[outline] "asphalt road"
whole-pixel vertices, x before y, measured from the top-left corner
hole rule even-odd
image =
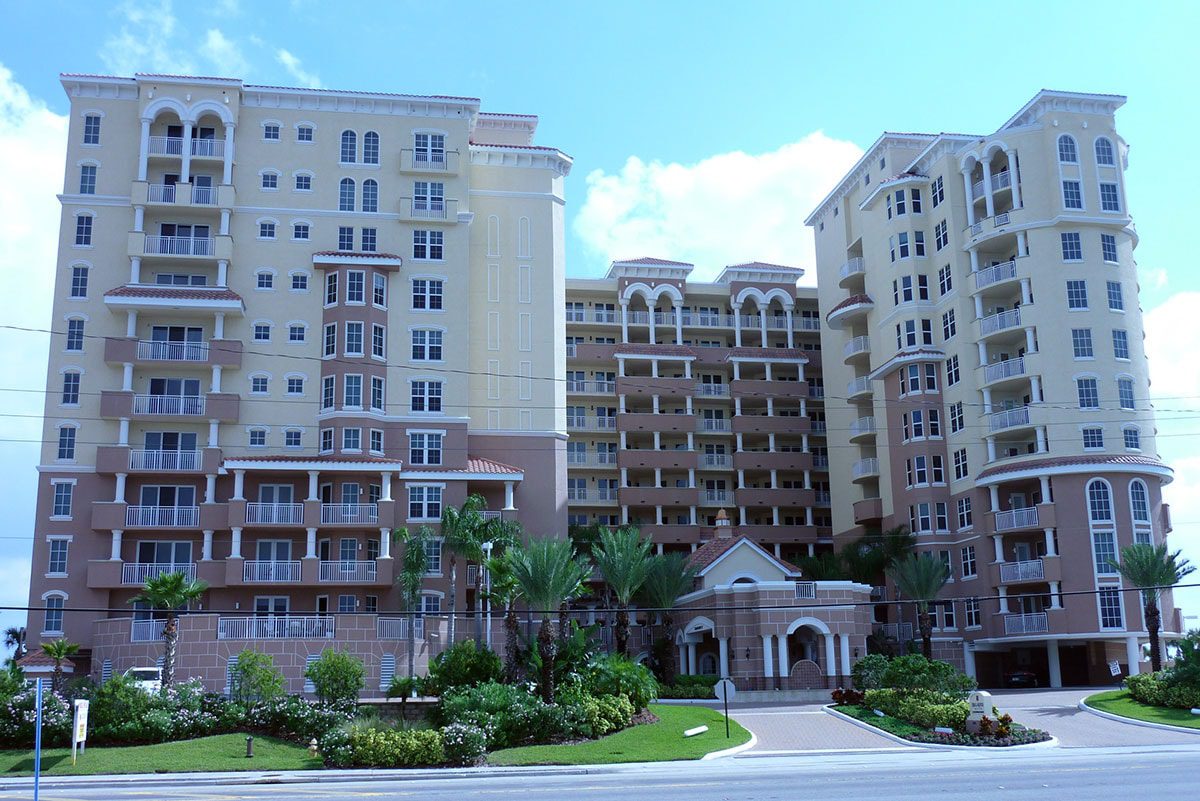
[[[1060,749],[980,754],[974,751],[900,751],[779,757],[745,756],[714,761],[601,768],[594,772],[548,769],[536,774],[486,769],[451,778],[361,782],[213,787],[186,787],[182,775],[175,783],[137,784],[125,789],[79,785],[42,793],[46,801],[152,801],[159,798],[188,801],[332,801],[336,799],[523,799],[633,801],[793,801],[800,798],[857,800],[884,797],[892,801],[925,801],[931,798],[965,799],[1126,801],[1130,798],[1189,798],[1195,791],[1195,777],[1200,774],[1200,744],[1172,746]],[[2,791],[0,799],[30,799],[28,791]]]

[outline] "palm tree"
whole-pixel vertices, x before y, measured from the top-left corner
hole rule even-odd
[[[178,635],[177,622],[177,612],[199,599],[208,588],[207,583],[201,580],[190,579],[181,571],[161,573],[147,578],[141,593],[131,599],[129,603],[142,603],[154,610],[165,612],[165,623],[162,633],[164,648],[161,687],[166,688],[173,684]]]
[[[530,541],[525,547],[517,546],[507,549],[504,557],[525,602],[542,617],[537,636],[538,651],[541,661],[540,693],[545,702],[554,703],[554,664],[558,647],[554,632],[555,622],[552,610],[564,608],[568,601],[582,593],[584,585],[590,574],[590,567],[576,555],[573,545],[567,540],[548,538]]]
[[[26,628],[13,626],[6,629],[4,633],[4,643],[5,647],[14,649],[13,659],[17,659],[24,655],[26,651],[25,643],[26,637]]]
[[[652,563],[650,554],[651,540],[642,538],[636,526],[623,526],[614,530],[606,527],[601,530],[598,544],[593,551],[593,558],[601,575],[615,597],[617,608],[614,634],[616,652],[623,656],[627,654],[629,627],[629,615],[628,608],[633,598],[646,580]]]
[[[1162,667],[1159,635],[1161,618],[1158,602],[1161,591],[1173,587],[1197,569],[1186,560],[1180,558],[1180,551],[1169,553],[1165,544],[1138,543],[1122,548],[1120,562],[1111,562],[1125,580],[1142,591],[1144,620],[1148,630],[1152,672],[1158,672]]]
[[[475,639],[477,647],[484,645],[483,614],[483,603],[484,599],[483,582],[486,567],[484,563],[489,560],[489,556],[495,547],[506,547],[521,540],[523,535],[523,529],[519,522],[498,517],[490,517],[484,519],[479,531],[478,550],[466,558],[476,563],[474,594]]]
[[[447,645],[453,645],[456,640],[457,557],[461,554],[468,560],[472,558],[484,520],[482,513],[486,506],[485,498],[477,494],[471,494],[460,507],[445,506],[441,518],[441,535],[443,539],[443,551],[448,554],[450,583],[448,600],[449,604],[448,641]],[[479,554],[477,562],[482,560],[482,547],[479,543]]]
[[[930,602],[934,601],[949,578],[950,573],[947,564],[927,553],[918,554],[911,553],[889,566],[887,573],[900,590],[904,598],[914,603],[918,614],[918,625],[922,640],[922,652],[926,659],[932,659],[932,622],[929,610]]]
[[[893,565],[908,554],[916,543],[916,539],[907,526],[899,526],[883,532],[868,532],[847,545],[839,553],[847,577],[854,581],[865,584],[873,584]]]
[[[520,677],[519,654],[519,622],[516,611],[515,605],[520,596],[520,588],[513,575],[508,560],[502,557],[491,557],[484,563],[489,575],[489,586],[485,594],[489,602],[495,606],[501,607],[504,611],[505,644],[504,667],[506,682],[517,683]]]
[[[810,556],[804,556],[797,560],[796,563],[805,579],[817,581],[828,580],[845,580],[850,578],[841,553],[824,552]]]
[[[434,535],[430,526],[422,525],[414,532],[409,532],[407,528],[398,528],[393,533],[393,537],[396,542],[405,544],[401,569],[396,581],[400,589],[403,608],[409,613],[407,632],[408,648],[408,674],[410,679],[415,678],[415,664],[416,616],[421,604],[421,591],[428,568],[429,560],[427,546]]]
[[[62,662],[79,652],[80,645],[62,638],[42,643],[42,651],[55,662],[52,684],[52,688],[54,692],[61,694],[65,687],[65,677]]]
[[[697,571],[689,562],[687,556],[679,552],[653,556],[648,575],[641,588],[639,595],[644,605],[659,612],[664,637],[667,641],[667,646],[663,651],[660,680],[667,685],[674,684],[675,675],[674,620],[672,611],[678,598],[693,590]]]

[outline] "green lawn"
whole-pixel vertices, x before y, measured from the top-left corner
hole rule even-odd
[[[63,775],[224,771],[241,770],[301,770],[322,768],[321,758],[311,758],[305,747],[260,735],[254,738],[254,759],[245,758],[245,734],[226,734],[187,741],[141,746],[115,747],[89,747],[73,767],[69,748],[43,749],[42,769],[43,775]],[[9,776],[32,775],[34,760],[32,751],[1,750],[0,755],[0,774]]]
[[[1114,690],[1096,694],[1084,699],[1087,705],[1098,710],[1121,716],[1149,722],[1200,729],[1200,715],[1194,715],[1187,709],[1151,706],[1143,704],[1133,699],[1127,690]]]
[[[655,724],[638,725],[600,739],[577,744],[533,746],[505,749],[488,754],[488,763],[492,765],[578,765],[699,759],[708,753],[743,744],[750,739],[750,733],[730,718],[730,738],[725,738],[724,715],[709,707],[661,705],[655,704],[649,708],[660,720]],[[707,724],[708,732],[685,739],[682,731]]]

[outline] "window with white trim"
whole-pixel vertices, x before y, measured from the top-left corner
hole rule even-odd
[[[279,173],[272,171],[265,171],[261,173],[260,188],[265,191],[278,191],[278,185]]]
[[[77,428],[72,425],[64,425],[59,428],[57,451],[56,459],[62,461],[70,461],[75,459],[77,433]]]
[[[265,269],[257,271],[255,275],[256,281],[256,290],[272,290],[274,287],[274,271]]]
[[[953,386],[959,382],[960,378],[959,356],[955,355],[946,360],[946,380],[947,386]]]
[[[1151,524],[1149,497],[1145,483],[1138,479],[1133,479],[1130,484],[1131,515],[1134,523]]]
[[[938,207],[944,200],[944,186],[942,176],[938,176],[931,184],[931,194],[932,204],[934,208]]]
[[[369,433],[369,448],[372,453],[383,453],[384,449],[384,432],[380,429],[371,429]]]
[[[1108,304],[1108,308],[1113,311],[1124,311],[1124,307],[1122,286],[1119,281],[1106,281],[1106,289]]]
[[[1113,520],[1113,515],[1110,489],[1104,481],[1094,480],[1088,484],[1087,489],[1089,520],[1093,522],[1107,523],[1111,524]]]
[[[324,325],[323,338],[323,357],[332,357],[336,356],[337,338],[337,323],[328,323]]]
[[[424,432],[411,432],[409,436],[410,441],[409,464],[416,465],[434,466],[442,464],[442,449],[443,437],[442,433]]]
[[[332,452],[334,448],[334,429],[322,429],[319,433],[319,452],[323,454]]]
[[[1080,180],[1062,180],[1063,203],[1066,209],[1079,210],[1083,209],[1081,186]]]
[[[257,448],[266,447],[266,437],[267,433],[265,429],[259,428],[253,428],[248,431],[248,446]]]
[[[1116,359],[1128,361],[1130,356],[1127,331],[1122,329],[1113,329],[1112,336],[1114,355]]]
[[[1090,359],[1094,358],[1092,334],[1090,328],[1076,328],[1071,331],[1073,350],[1073,355],[1075,359]]]
[[[1118,378],[1117,382],[1118,386],[1118,397],[1119,407],[1123,410],[1135,410],[1134,381],[1130,378]]]
[[[301,143],[309,143],[313,142],[314,136],[314,128],[310,125],[298,125],[296,128],[296,142]]]
[[[1079,279],[1074,279],[1066,281],[1067,298],[1068,310],[1084,310],[1088,309],[1088,300],[1085,280]]]
[[[377,307],[386,309],[387,303],[387,276],[383,273],[376,272],[372,274],[372,303]]]
[[[324,410],[333,409],[335,401],[336,375],[322,376],[321,409]]]
[[[346,177],[339,180],[339,211],[355,211],[356,188],[355,182],[352,178]]]
[[[375,213],[379,211],[379,194],[378,183],[372,179],[363,180],[361,199],[361,211]]]
[[[1093,377],[1076,378],[1078,403],[1080,409],[1099,409],[1099,404],[1097,380]]]
[[[379,164],[380,154],[380,142],[379,133],[372,131],[367,131],[363,137],[363,164]]]
[[[97,166],[85,164],[80,167],[79,194],[95,194],[96,190]]]
[[[1121,604],[1120,591],[1116,588],[1105,587],[1098,590],[1098,600],[1100,616],[1100,628],[1105,629],[1124,629],[1124,625]]]
[[[85,320],[78,318],[72,318],[67,320],[67,327],[65,349],[67,351],[76,352],[84,350],[84,334]]]
[[[81,214],[76,217],[75,247],[92,247],[93,217],[88,214]]]
[[[961,564],[961,574],[964,579],[975,577],[977,574],[977,566],[974,545],[970,545],[960,548]]]
[[[371,396],[371,409],[377,411],[384,411],[386,407],[385,404],[385,378],[378,376],[372,376],[370,388]]]
[[[340,140],[340,154],[339,159],[341,163],[357,163],[357,135],[354,131],[346,130],[342,132]]]
[[[81,375],[78,371],[68,370],[63,373],[63,383],[60,398],[61,405],[74,406],[79,405],[80,399],[80,391]]]
[[[443,331],[435,329],[412,329],[411,334],[411,361],[441,361],[443,357],[442,351],[443,345]]]
[[[294,190],[300,192],[312,192],[312,176],[308,174],[298,174],[294,176]]]
[[[952,290],[953,284],[952,271],[950,265],[946,265],[938,271],[939,291],[940,295],[944,296]]]
[[[87,299],[89,272],[89,267],[81,265],[76,265],[72,267],[72,274],[69,295],[71,299]]]
[[[435,279],[412,279],[412,309],[417,310],[441,310],[443,306],[443,281]]]
[[[1057,142],[1059,163],[1068,163],[1073,164],[1078,163],[1077,147],[1074,138],[1067,134],[1059,135]]]
[[[55,634],[62,634],[64,630],[63,625],[65,598],[62,594],[49,594],[44,600],[45,611],[43,628],[43,632],[48,635]]]
[[[300,396],[304,394],[305,379],[301,376],[288,376],[286,379],[286,394],[290,396]]]
[[[950,431],[952,434],[960,431],[965,427],[963,402],[957,402],[949,405],[949,411]]]
[[[263,395],[268,394],[269,386],[269,378],[265,375],[252,375],[250,381],[250,392],[253,394]]]
[[[70,481],[52,481],[53,496],[52,507],[52,518],[70,518],[72,514],[72,509],[74,482]]]
[[[365,272],[358,270],[347,270],[346,302],[349,304],[365,304]]]
[[[360,321],[351,321],[346,323],[346,330],[345,355],[350,356],[360,356],[364,355],[364,324]]]
[[[1119,212],[1121,208],[1118,185],[1111,182],[1101,182],[1099,185],[1101,210],[1109,212]]]
[[[306,339],[307,326],[301,323],[293,323],[288,325],[288,341],[291,343],[304,343]]]
[[[431,485],[417,485],[409,484],[408,489],[408,518],[415,520],[440,520],[442,509],[442,487]],[[437,564],[440,573],[440,548],[439,546]],[[430,553],[429,563],[432,571],[434,561]]]
[[[268,322],[255,322],[252,327],[253,334],[252,339],[257,342],[270,342],[272,325]]]
[[[1115,166],[1115,153],[1112,141],[1105,137],[1100,137],[1095,140],[1094,146],[1096,162],[1099,166]]]
[[[926,254],[924,235],[924,231],[915,231],[913,234],[913,245],[914,255],[917,257],[924,257]]]
[[[343,408],[361,409],[363,404],[362,391],[362,376],[358,374],[347,374],[344,376],[343,397]]]
[[[1111,234],[1100,234],[1104,262],[1111,263],[1119,263],[1118,254],[1115,236]]]
[[[361,229],[360,242],[360,247],[363,252],[376,252],[377,248],[377,229],[373,227],[365,227]]]
[[[48,540],[48,561],[47,574],[54,576],[67,576],[67,571],[70,540],[62,537],[57,537]]]
[[[372,356],[378,358],[382,359],[386,357],[386,331],[385,326],[378,324],[372,324]]]
[[[292,238],[296,241],[309,241],[311,228],[309,224],[305,222],[297,222],[293,224],[293,231]]]
[[[943,339],[948,340],[956,335],[956,328],[955,313],[954,309],[948,309],[942,316]]]
[[[343,438],[342,441],[342,451],[356,452],[361,451],[361,428],[355,427],[347,427],[342,429]]]
[[[349,252],[354,250],[354,228],[351,226],[339,226],[338,231],[338,250],[341,251]]]
[[[413,259],[418,260],[442,260],[444,256],[444,233],[439,230],[413,230]]]
[[[336,304],[338,299],[338,274],[335,272],[329,272],[325,278],[325,292],[324,305],[328,307]]]
[[[263,128],[263,137],[264,141],[280,141],[280,125],[277,123],[264,123]]]
[[[101,116],[97,114],[89,114],[84,116],[83,141],[83,145],[100,145]]]
[[[954,476],[956,480],[966,479],[969,474],[969,469],[967,455],[967,451],[965,448],[954,451],[953,456]]]
[[[1104,447],[1103,428],[1090,426],[1082,429],[1083,444],[1084,450],[1102,450]]]
[[[935,247],[938,252],[949,244],[947,220],[943,220],[935,225]]]
[[[1081,234],[1078,232],[1061,232],[1060,237],[1062,259],[1064,262],[1071,261],[1082,261],[1082,255]]]
[[[957,521],[959,530],[973,527],[973,516],[972,499],[968,496],[957,500]],[[971,555],[974,555],[973,546],[967,546],[972,548]]]
[[[422,379],[412,381],[410,385],[410,407],[412,412],[433,412],[440,413],[442,409],[442,381]]]
[[[1128,450],[1140,450],[1140,429],[1133,426],[1128,426],[1123,429],[1123,437],[1124,447]]]

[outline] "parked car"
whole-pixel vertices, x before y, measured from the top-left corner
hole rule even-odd
[[[1029,687],[1036,688],[1038,685],[1038,678],[1036,673],[1030,671],[1020,670],[1007,672],[1004,677],[1004,683],[1006,687],[1011,687],[1015,688],[1024,687]]]
[[[162,687],[162,670],[154,665],[149,667],[133,667],[127,670],[124,675],[132,679],[136,687],[148,693],[158,693]]]

